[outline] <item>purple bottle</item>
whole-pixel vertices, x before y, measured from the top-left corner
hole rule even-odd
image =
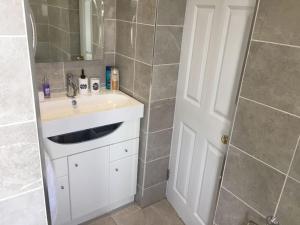
[[[50,98],[50,86],[47,76],[44,76],[43,85],[42,84],[44,96],[46,98]]]

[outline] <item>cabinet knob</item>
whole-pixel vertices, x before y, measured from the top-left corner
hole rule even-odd
[[[125,152],[128,152],[128,149],[125,149]]]
[[[64,188],[64,186],[61,186],[62,191]]]
[[[117,172],[120,170],[117,168],[114,170]]]
[[[76,162],[75,167],[78,167],[78,164]]]

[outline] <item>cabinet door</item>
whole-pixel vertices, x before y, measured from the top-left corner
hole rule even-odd
[[[69,166],[70,188],[71,203],[72,215],[72,219],[75,219],[107,206],[109,202],[109,190],[108,192],[109,184],[109,147],[99,148],[100,149],[93,150],[78,154],[68,157]]]
[[[70,206],[69,191],[68,176],[63,176],[65,177],[56,178],[56,185],[57,205],[57,213],[56,224],[60,225],[63,224],[67,223],[71,221]]]
[[[130,157],[115,161],[110,164],[110,202],[113,203],[124,199],[128,197],[130,197],[136,193],[137,171],[137,155],[135,155]]]

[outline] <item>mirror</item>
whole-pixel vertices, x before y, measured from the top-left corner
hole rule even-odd
[[[33,26],[34,34],[35,62],[59,62],[81,60],[103,60],[104,44],[104,4],[102,0],[30,0],[32,25]]]

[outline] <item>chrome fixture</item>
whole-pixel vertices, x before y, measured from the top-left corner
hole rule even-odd
[[[277,217],[275,216],[268,216],[266,220],[266,224],[269,225],[280,225],[280,224]]]
[[[76,99],[73,99],[72,102],[72,106],[75,107],[77,106],[77,102]]]
[[[66,83],[67,91],[66,95],[69,97],[75,97],[77,93],[77,86],[76,82],[74,78],[74,75],[70,73],[69,72],[66,76]],[[73,102],[72,103],[74,106]]]

